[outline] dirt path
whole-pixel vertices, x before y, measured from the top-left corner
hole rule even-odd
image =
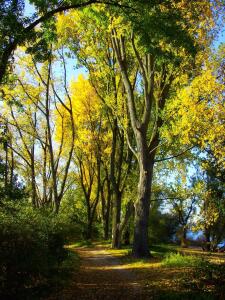
[[[73,281],[69,287],[61,292],[50,300],[57,299],[64,300],[75,299],[79,300],[86,299],[115,299],[113,300],[122,299],[126,300],[133,299],[153,299],[142,286],[138,283],[136,274],[131,270],[123,269],[119,259],[107,253],[107,249],[95,247],[93,248],[78,248],[76,249],[81,259],[81,266],[79,272],[74,275]]]
[[[179,300],[214,299],[224,299],[224,293],[218,284],[214,281],[209,282],[196,277],[195,271],[189,267],[163,267],[159,257],[154,257],[143,262],[140,260],[131,260],[125,256],[126,252],[111,250],[105,246],[96,243],[92,248],[70,248],[70,250],[78,252],[81,259],[81,263],[79,271],[74,271],[70,285],[63,289],[59,287],[58,294],[53,295],[44,300],[80,300],[84,299],[97,300],[106,300],[110,299],[117,300],[131,300],[135,299],[140,300],[161,300],[174,299]],[[214,261],[221,261],[224,256],[218,254]],[[189,251],[198,251],[195,249],[189,249]],[[217,294],[222,296],[218,298]]]

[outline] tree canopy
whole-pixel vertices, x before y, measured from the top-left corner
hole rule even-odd
[[[184,248],[195,242],[188,237],[200,235],[199,245],[210,251],[216,251],[225,238],[224,173],[224,113],[224,74],[225,48],[223,42],[215,49],[214,45],[220,31],[219,27],[224,19],[224,2],[207,0],[195,1],[185,0],[149,1],[143,0],[103,1],[28,1],[34,11],[28,15],[26,8],[28,2],[11,0],[0,2],[0,93],[1,101],[0,126],[0,208],[3,218],[2,241],[12,247],[5,232],[15,231],[13,216],[17,214],[21,230],[15,244],[20,249],[20,233],[26,242],[37,243],[45,257],[52,257],[52,265],[48,268],[56,268],[56,260],[65,259],[63,245],[71,236],[69,229],[74,232],[74,239],[99,239],[109,240],[113,249],[120,249],[123,244],[131,244],[133,258],[150,258],[152,243],[178,242]],[[34,219],[27,228],[34,236],[33,242],[22,227],[30,217]],[[13,274],[13,268],[9,268],[2,262],[6,277]],[[39,272],[47,280],[48,269]],[[48,232],[44,224],[49,221],[52,225]],[[34,250],[33,264],[36,269],[35,254]],[[34,284],[31,279],[25,285]],[[39,278],[36,272],[33,278]],[[51,243],[59,245],[54,248]]]

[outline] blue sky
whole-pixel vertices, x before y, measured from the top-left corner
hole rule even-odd
[[[34,6],[30,4],[30,2],[29,1],[25,1],[25,15],[27,16],[31,16],[35,11]]]
[[[219,37],[215,40],[214,45],[214,46],[216,50],[221,43],[225,43],[225,24],[223,24],[223,26],[220,30],[218,36]]]

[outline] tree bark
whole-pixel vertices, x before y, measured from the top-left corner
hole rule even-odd
[[[210,230],[208,229],[205,230],[206,244],[206,251],[209,251],[207,252],[211,251],[211,243],[210,234]]]
[[[10,188],[13,189],[14,183],[14,170],[15,166],[14,161],[14,153],[12,149],[11,150],[11,159],[10,174]],[[10,143],[12,147],[12,142],[10,139]]]
[[[139,168],[138,198],[135,203],[134,235],[133,254],[134,257],[150,257],[150,254],[148,242],[148,228],[149,214],[150,200],[153,171],[154,162],[149,156],[147,149],[142,149],[140,153]]]
[[[106,180],[107,192],[107,199],[105,199],[105,197],[104,192],[105,194],[104,187],[104,183],[103,186],[101,187],[101,191],[102,209],[102,214],[103,228],[104,234],[103,236],[104,240],[108,240],[109,238],[109,224],[111,200],[111,194],[110,181],[107,174]]]
[[[91,239],[92,237],[92,224],[91,217],[88,221],[87,228],[87,233],[86,237],[87,239]]]
[[[122,195],[120,191],[118,191],[114,196],[113,214],[113,218],[112,223],[113,221],[112,230],[112,248],[114,248],[119,249],[121,246],[121,236],[120,232],[121,214],[121,199]]]
[[[4,184],[5,191],[8,192],[8,141],[6,141],[4,142],[5,158],[5,165]]]
[[[104,240],[108,240],[109,238],[109,221],[110,205],[109,208],[107,208],[106,216],[105,217],[104,232]]]
[[[124,238],[124,243],[125,245],[129,245],[130,243],[130,229],[128,223],[132,215],[134,218],[134,204],[132,200],[127,203],[124,217],[120,227],[120,230],[121,240],[123,235]],[[125,229],[125,233],[123,234],[123,233]]]
[[[108,240],[109,238],[109,230],[110,220],[110,216],[111,200],[111,196],[110,192],[111,192],[110,188],[110,184],[109,182],[108,191],[107,201],[106,205],[105,220],[104,237],[105,240]]]
[[[183,225],[181,235],[181,246],[182,248],[186,248],[188,247],[187,242],[187,230],[186,225]]]
[[[32,151],[31,154],[32,152],[31,161],[31,183],[32,193],[31,195],[32,199],[32,203],[33,207],[34,207],[38,206],[36,204],[36,186],[35,171],[35,167],[34,154],[34,150],[33,148],[35,147],[32,147]]]

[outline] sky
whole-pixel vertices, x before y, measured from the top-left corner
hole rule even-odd
[[[215,48],[216,49],[218,48],[221,43],[225,43],[225,23],[224,26],[221,28],[220,29],[218,36],[218,38],[214,41],[213,45]]]

